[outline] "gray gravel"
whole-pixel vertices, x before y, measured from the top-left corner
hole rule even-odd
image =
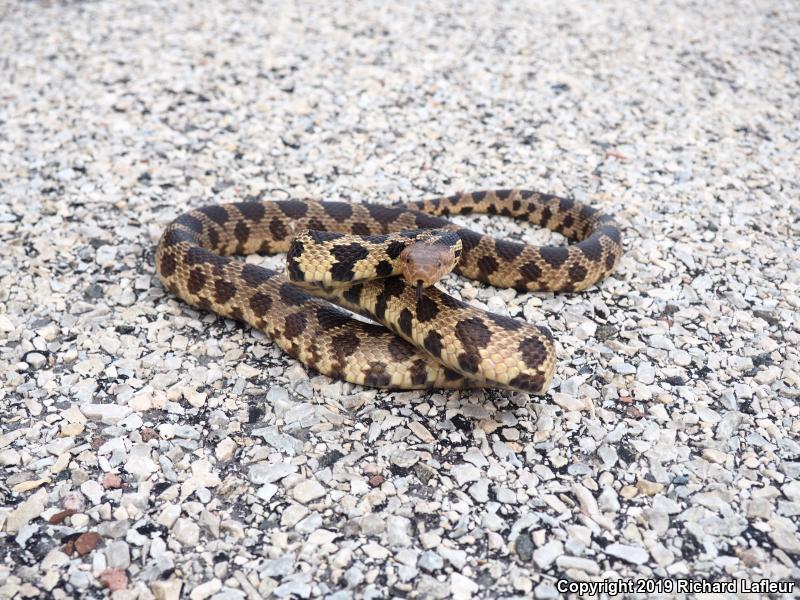
[[[382,598],[556,597],[556,581],[640,577],[798,580],[800,500],[800,104],[800,18],[797,2],[558,2],[338,3],[7,2],[0,4],[0,579],[0,597],[93,597],[110,588],[117,599]],[[557,376],[550,393],[540,398],[496,392],[380,393],[312,375],[250,329],[188,307],[162,291],[152,270],[153,246],[166,223],[180,212],[209,202],[294,196],[385,202],[474,189],[521,186],[574,196],[616,214],[626,230],[626,253],[616,274],[597,289],[573,295],[515,294],[451,277],[443,286],[471,303],[549,326],[559,340]],[[500,219],[464,218],[460,221],[496,234],[541,242],[552,237]]]

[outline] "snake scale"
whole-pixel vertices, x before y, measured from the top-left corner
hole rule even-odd
[[[451,249],[455,273],[495,286],[523,291],[582,291],[613,271],[622,253],[621,233],[613,218],[577,201],[537,192],[516,189],[465,193],[395,206],[307,200],[260,201],[212,205],[182,214],[166,227],[156,250],[156,270],[164,286],[189,304],[247,323],[273,339],[281,349],[322,374],[361,385],[400,389],[494,387],[534,393],[545,393],[555,370],[555,345],[549,329],[477,309],[438,290],[399,276],[413,253],[442,271],[442,259],[426,259],[425,243]],[[532,246],[476,233],[443,218],[451,214],[487,213],[519,218],[562,234],[576,243],[566,246]],[[287,275],[228,257],[234,254],[268,254],[287,252]],[[357,320],[331,302],[371,319],[375,324]]]

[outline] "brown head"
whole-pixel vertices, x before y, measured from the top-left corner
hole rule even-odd
[[[417,287],[417,300],[421,298],[423,289],[433,285],[453,269],[458,262],[460,251],[460,243],[457,249],[452,246],[439,243],[422,243],[410,244],[400,253],[401,271],[406,282]]]

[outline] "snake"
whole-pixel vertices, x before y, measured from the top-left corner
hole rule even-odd
[[[497,288],[512,288],[518,291],[581,292],[613,272],[623,252],[621,230],[611,215],[573,199],[519,188],[468,192],[393,205],[305,199],[260,200],[210,205],[183,213],[166,226],[156,248],[155,267],[163,287],[189,304],[250,325],[272,339],[282,350],[319,374],[364,386],[391,389],[496,388],[542,395],[548,390],[556,368],[556,344],[548,327],[485,311],[444,293],[434,284],[450,271]],[[573,243],[537,246],[477,233],[446,218],[474,213],[510,217],[558,232]],[[232,255],[287,253],[285,273],[232,257]]]

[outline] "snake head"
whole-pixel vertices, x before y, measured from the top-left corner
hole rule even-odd
[[[408,284],[416,287],[417,301],[421,298],[424,288],[432,286],[448,273],[456,266],[458,259],[454,248],[450,246],[439,244],[413,243],[406,247],[399,256],[401,263],[401,274]]]

